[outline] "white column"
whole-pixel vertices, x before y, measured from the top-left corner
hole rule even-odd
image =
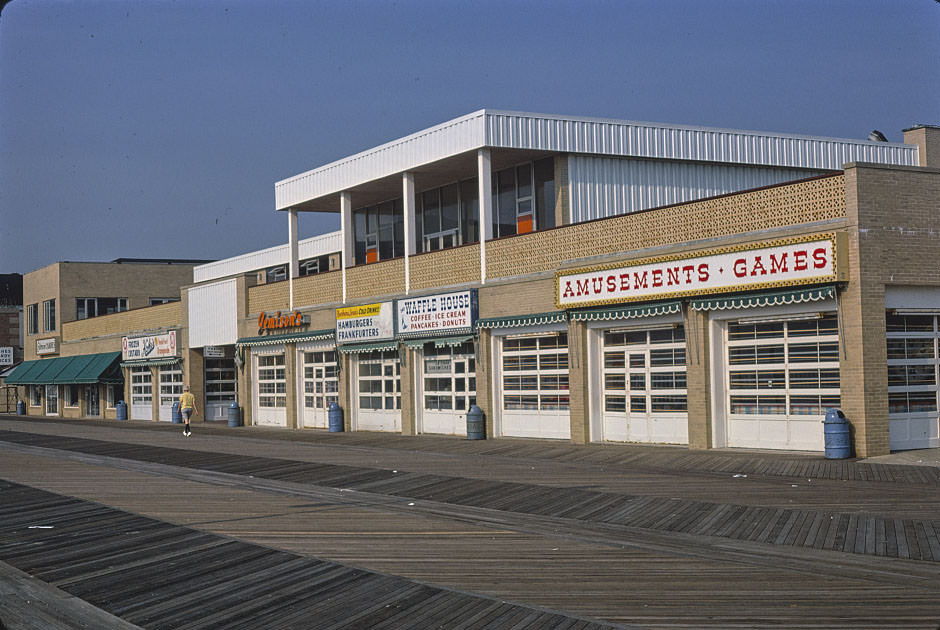
[[[289,252],[289,307],[292,311],[294,307],[294,293],[293,289],[294,285],[294,278],[299,277],[299,262],[298,229],[298,219],[297,210],[291,208],[288,212]]]
[[[403,203],[405,250],[405,294],[407,295],[410,290],[410,257],[414,255],[416,250],[415,218],[415,193],[414,174],[410,172],[405,172],[402,180],[403,188]]]
[[[485,283],[486,277],[486,241],[492,240],[492,185],[491,158],[489,149],[479,149],[477,154],[478,162],[478,196],[480,243],[480,273],[481,283]]]
[[[341,221],[341,232],[342,250],[341,254],[342,286],[342,299],[345,304],[347,297],[346,268],[354,265],[354,236],[351,197],[351,192],[341,192],[340,197]]]

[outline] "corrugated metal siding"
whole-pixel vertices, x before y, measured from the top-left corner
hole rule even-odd
[[[194,268],[194,282],[198,283],[287,263],[289,258],[289,246],[285,244],[198,266]],[[342,251],[341,231],[337,231],[298,241],[298,255],[301,260],[327,254]]]
[[[718,162],[810,169],[840,170],[845,163],[855,161],[907,165],[917,165],[917,147],[910,145],[781,134],[575,117],[562,117],[529,113],[481,110],[279,182],[275,185],[276,209],[284,209],[303,202],[345,190],[362,183],[403,172],[462,153],[484,147],[527,149],[644,158]]]
[[[234,344],[237,340],[237,295],[236,280],[227,280],[188,289],[188,317],[189,327],[188,336],[189,346],[195,348],[211,345],[225,345]]]
[[[276,209],[285,209],[301,202],[345,190],[358,184],[403,172],[480,147],[483,140],[483,111],[479,111],[307,172],[276,183],[275,188]]]
[[[571,208],[571,222],[575,223],[760,187],[820,175],[820,171],[664,161],[603,158],[571,155],[568,160]]]
[[[611,120],[552,117],[536,114],[486,111],[486,146],[526,149],[539,149],[564,152],[697,161],[706,161],[812,169],[840,170],[845,163],[856,161],[908,165],[917,165],[917,148],[912,145],[732,130],[702,128]]]

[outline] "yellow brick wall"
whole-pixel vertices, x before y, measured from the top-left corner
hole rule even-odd
[[[690,203],[649,211],[636,213],[488,242],[487,247],[487,278],[503,278],[543,271],[553,271],[566,261],[620,253],[705,239],[730,236],[746,232],[784,227],[792,225],[845,217],[844,175],[833,176]]]
[[[404,293],[404,258],[399,258],[375,264],[359,266],[347,269],[347,301],[354,302],[361,301],[371,297],[384,296]]]
[[[480,278],[480,247],[478,243],[457,248],[423,254],[410,258],[410,285],[412,290],[416,291],[469,283],[478,282]]]
[[[129,333],[183,327],[184,319],[180,302],[171,302],[163,304],[82,320],[67,322],[62,325],[62,338],[63,346],[67,342],[111,335],[128,335]]]
[[[285,310],[289,308],[289,282],[283,281],[274,283],[259,285],[248,288],[248,315],[257,314],[263,311],[270,311]]]

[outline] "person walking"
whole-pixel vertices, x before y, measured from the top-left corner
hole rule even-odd
[[[180,412],[185,423],[184,428],[183,435],[189,437],[191,434],[190,420],[193,415],[198,415],[198,409],[196,408],[194,395],[190,392],[190,388],[187,384],[184,388],[179,400],[179,406]]]

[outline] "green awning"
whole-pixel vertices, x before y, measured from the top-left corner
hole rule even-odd
[[[164,358],[148,359],[133,361],[121,362],[120,365],[123,369],[125,367],[158,366],[164,366],[177,364],[182,361],[182,357],[162,357]]]
[[[724,310],[794,304],[825,300],[836,297],[836,290],[834,286],[829,285],[824,287],[802,288],[793,290],[735,295],[690,300],[689,305],[692,310]]]
[[[53,384],[120,383],[124,380],[116,360],[121,356],[120,352],[105,353],[74,356],[24,362],[5,380],[6,384]]]
[[[305,331],[280,335],[269,335],[241,338],[236,341],[236,347],[245,346],[253,346],[274,345],[284,343],[294,343],[310,341],[317,341],[329,339],[333,339],[335,335],[334,329],[324,329],[326,330]]]
[[[338,350],[345,354],[353,354],[366,352],[381,351],[396,349],[398,345],[398,341],[392,340],[372,343],[343,345],[338,346]]]
[[[474,339],[474,335],[463,335],[457,336],[431,338],[409,339],[403,339],[402,342],[405,346],[413,349],[422,347],[427,343],[434,343],[436,348],[455,347]]]
[[[656,316],[677,313],[681,311],[681,303],[676,301],[658,303],[574,311],[570,312],[570,318],[574,321],[609,321]]]
[[[558,323],[567,321],[567,313],[564,311],[554,311],[556,312],[540,313],[508,317],[490,318],[479,319],[476,324],[476,328],[486,328],[491,329],[520,327],[538,325],[542,325]]]
[[[10,385],[33,384],[32,377],[41,372],[46,366],[41,364],[45,364],[47,360],[34,360],[32,361],[25,361],[19,364],[6,378],[4,383]]]

